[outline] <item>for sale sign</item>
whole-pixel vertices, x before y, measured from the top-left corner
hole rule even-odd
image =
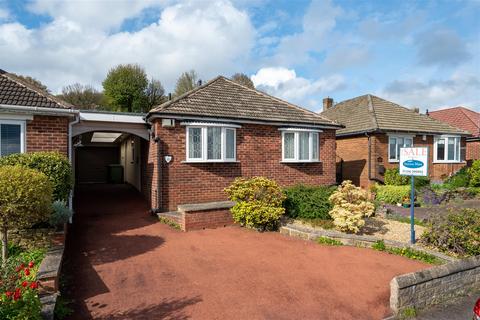
[[[406,148],[400,148],[400,168],[399,166],[400,175],[411,176],[428,176],[428,147],[408,147]]]

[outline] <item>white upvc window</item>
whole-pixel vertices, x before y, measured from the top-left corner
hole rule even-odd
[[[282,132],[282,162],[319,162],[319,130],[314,131],[310,130],[297,130],[293,129],[280,129]]]
[[[16,153],[25,153],[25,121],[13,120],[0,120],[0,156],[5,156]]]
[[[186,126],[186,162],[236,162],[236,128],[215,125],[209,126],[194,125],[196,126]]]
[[[413,136],[401,135],[389,135],[388,138],[389,138],[388,151],[388,156],[389,162],[398,162],[400,157],[400,148],[407,147],[412,147],[413,145]]]
[[[441,136],[436,136],[434,139],[434,162],[439,163],[457,163],[462,161],[461,150],[461,136],[455,136],[443,135]]]

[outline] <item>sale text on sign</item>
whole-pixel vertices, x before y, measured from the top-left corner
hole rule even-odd
[[[428,147],[409,147],[407,148],[400,148],[400,165],[399,167],[400,175],[413,176],[428,176]]]

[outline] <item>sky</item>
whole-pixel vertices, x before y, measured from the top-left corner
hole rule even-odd
[[[409,107],[420,107],[422,111],[461,105],[480,111],[480,0],[455,1],[345,0],[270,0],[210,0],[178,1],[168,0],[116,1],[73,1],[51,0],[13,1],[0,0],[0,69],[34,77],[46,84],[53,93],[60,93],[64,86],[75,83],[89,84],[99,89],[109,69],[119,64],[138,63],[144,67],[149,77],[159,79],[167,91],[173,91],[176,80],[182,72],[194,69],[204,82],[221,74],[228,77],[237,72],[247,73],[258,89],[315,111],[322,111],[322,98],[329,96],[337,102],[369,93]]]

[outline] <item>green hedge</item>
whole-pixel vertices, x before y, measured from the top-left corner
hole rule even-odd
[[[410,185],[411,181],[409,176],[401,176],[399,173],[399,169],[397,168],[390,168],[392,169],[387,169],[385,172],[384,181],[385,185],[401,186],[406,185]],[[430,184],[430,181],[428,177],[415,177],[415,189],[421,189],[421,188]]]
[[[71,165],[67,157],[57,152],[36,152],[34,153],[29,153],[13,154],[0,158],[0,166],[11,165],[19,165],[40,171],[46,175],[52,183],[53,187],[53,196],[54,200],[61,200],[66,201],[72,188],[73,182],[73,177]]]
[[[470,178],[469,185],[472,187],[480,187],[480,160],[475,160],[472,165],[471,168],[468,169],[468,173]]]
[[[404,198],[407,197],[409,198],[411,189],[409,185],[402,186],[386,185],[376,185],[376,200],[381,201],[385,203],[392,204],[402,203]]]
[[[329,200],[330,195],[336,190],[336,187],[326,186],[312,186],[298,185],[285,189],[286,199],[284,203],[287,215],[293,218],[317,219],[331,219],[329,212],[333,207]]]

